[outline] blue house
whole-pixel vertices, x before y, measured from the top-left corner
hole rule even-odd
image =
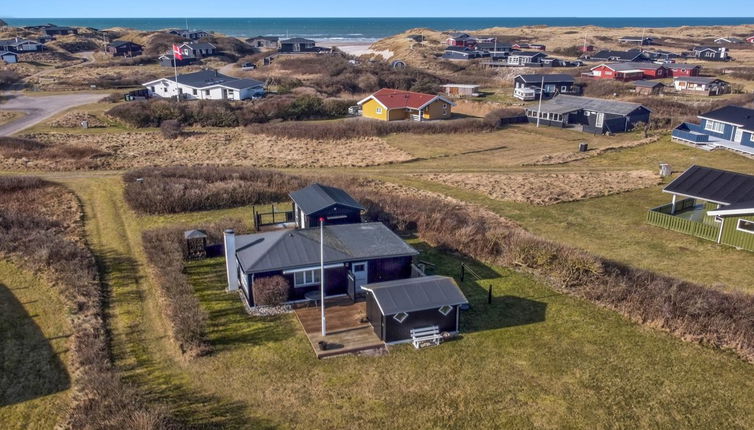
[[[685,142],[694,144],[704,149],[714,149],[720,147],[748,154],[754,155],[754,109],[730,105],[699,115],[700,124],[689,123],[685,122],[676,127],[672,133],[672,138]]]

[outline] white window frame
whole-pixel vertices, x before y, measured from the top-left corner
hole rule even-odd
[[[382,107],[377,107],[376,110],[376,114],[382,114],[383,112],[383,111]]]
[[[736,230],[744,232],[750,234],[754,234],[754,221],[748,220],[742,218],[738,218],[736,226]],[[752,224],[752,230],[741,228],[741,223],[747,223]]]
[[[714,132],[719,133],[724,133],[725,129],[725,124],[721,122],[707,119],[706,121],[705,119],[705,124],[704,128],[705,130]]]
[[[400,324],[401,324],[408,318],[409,314],[405,312],[400,312],[396,314],[391,317]]]
[[[313,270],[295,272],[293,273],[294,281],[294,287],[299,288],[317,285],[320,283],[320,269],[315,269]],[[302,277],[300,282],[299,277]]]
[[[453,310],[453,306],[448,305],[444,305],[438,309],[438,313],[439,311],[443,316],[447,316]]]

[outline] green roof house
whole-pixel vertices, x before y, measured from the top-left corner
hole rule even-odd
[[[694,165],[665,187],[663,191],[672,195],[672,203],[650,209],[647,219],[650,224],[742,249],[754,252],[754,176],[735,172]]]

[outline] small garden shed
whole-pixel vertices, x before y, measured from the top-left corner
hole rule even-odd
[[[345,191],[339,188],[314,183],[302,189],[289,193],[292,200],[293,199],[296,224],[299,228],[319,227],[319,218],[325,218],[325,225],[356,223],[361,223],[361,212],[365,208]]]
[[[363,289],[366,291],[366,307],[367,317],[378,337],[386,343],[400,343],[412,340],[411,330],[436,326],[440,332],[459,333],[460,306],[469,303],[453,278],[441,276],[426,276],[364,285]]]

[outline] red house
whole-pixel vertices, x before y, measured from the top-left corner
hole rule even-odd
[[[670,63],[665,65],[669,72],[669,77],[678,77],[699,76],[701,71],[702,67],[701,65],[690,64],[684,63]]]
[[[754,36],[750,36],[745,39],[747,43],[754,43]]]
[[[456,33],[447,38],[446,42],[448,46],[463,47],[473,47],[478,41],[476,38],[466,33]]]
[[[627,63],[621,63],[601,64],[591,69],[591,76],[596,79],[610,79],[624,81],[630,81],[646,79],[653,79],[664,78],[668,76],[668,71],[664,66],[652,63],[629,62]]]

